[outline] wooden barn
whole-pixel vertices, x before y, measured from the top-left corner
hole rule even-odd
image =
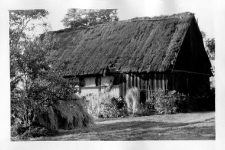
[[[124,97],[128,88],[137,87],[143,92],[147,99],[156,89],[171,90],[175,90],[184,93],[197,93],[204,89],[210,89],[209,78],[212,74],[210,61],[205,51],[201,33],[196,20],[194,14],[190,13],[182,13],[169,16],[163,16],[151,18],[135,18],[130,20],[106,23],[89,27],[81,27],[74,29],[67,29],[51,32],[51,35],[54,42],[54,49],[50,57],[53,60],[57,60],[53,67],[62,69],[64,77],[74,78],[79,80],[79,91],[83,96],[91,93],[96,94],[103,92],[108,92],[116,97]]]

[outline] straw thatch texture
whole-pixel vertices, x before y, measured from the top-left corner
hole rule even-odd
[[[195,19],[193,13],[183,13],[175,15],[150,18],[135,18],[128,21],[122,21],[114,22],[93,26],[88,28],[68,29],[52,32],[50,34],[53,38],[56,50],[52,52],[50,58],[53,60],[58,60],[53,64],[57,67],[61,66],[63,68],[65,75],[74,75],[97,74],[103,74],[105,70],[110,69],[123,73],[128,72],[164,72],[172,69],[176,58],[181,46],[186,33],[192,21]]]
[[[78,100],[74,101],[60,101],[52,106],[48,107],[45,111],[42,110],[37,116],[35,122],[45,127],[52,130],[65,129],[73,129],[79,127],[84,127],[94,125],[94,121],[91,115],[89,115],[82,103],[82,100]]]

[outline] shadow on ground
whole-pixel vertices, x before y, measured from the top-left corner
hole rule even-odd
[[[46,137],[35,139],[33,140],[96,140],[119,141],[123,140],[128,141],[133,140],[131,141],[142,140],[215,140],[215,131],[214,118],[203,121],[205,122],[180,123],[155,122],[151,121],[141,121],[121,122],[106,124],[102,124],[100,123],[95,126],[87,128],[78,129],[69,131],[65,131],[61,130],[58,134],[52,137]]]

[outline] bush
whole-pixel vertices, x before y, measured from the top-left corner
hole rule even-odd
[[[148,116],[154,114],[154,110],[152,108],[152,103],[148,101],[144,102],[146,103],[140,105],[139,108],[138,112],[134,115],[138,116]]]
[[[113,97],[106,93],[105,93],[98,96],[93,95],[86,97],[86,108],[89,113],[95,117],[102,118],[111,118],[122,117],[127,116],[127,113],[125,107],[125,103],[123,99],[121,98],[117,98]]]
[[[166,92],[160,89],[153,94],[153,98],[150,101],[150,107],[154,109],[154,111],[158,114],[172,114],[178,112],[182,112],[186,111],[187,107],[187,96],[183,94],[179,93],[175,91]]]

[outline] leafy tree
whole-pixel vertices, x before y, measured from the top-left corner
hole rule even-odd
[[[215,58],[215,38],[208,38],[208,40],[207,38],[205,42],[206,44],[206,45],[209,55],[210,58],[214,60]]]
[[[206,53],[207,51],[208,57],[212,60],[216,59],[215,58],[215,38],[207,38],[205,33],[206,32],[202,31],[201,32],[203,39],[205,47]]]
[[[9,37],[10,51],[10,75],[11,83],[10,81],[11,91],[11,105],[12,119],[19,118],[24,118],[24,114],[28,114],[28,110],[26,109],[28,100],[27,102],[26,98],[28,94],[26,93],[28,88],[28,68],[24,66],[26,65],[26,61],[24,61],[30,59],[27,57],[26,50],[30,45],[31,41],[31,37],[27,35],[29,31],[33,31],[35,27],[35,25],[30,23],[35,20],[39,20],[47,16],[48,12],[45,10],[30,10],[26,11],[22,10],[10,10],[9,13],[9,33],[10,39]]]
[[[76,28],[76,27],[85,26],[90,26],[98,24],[101,24],[107,22],[114,21],[118,21],[119,19],[117,16],[117,10],[115,9],[99,9],[101,10],[95,9],[69,9],[67,13],[62,21],[65,27]]]
[[[31,24],[31,21],[40,20],[44,18],[48,15],[48,12],[45,10],[30,10],[26,11],[22,10],[10,10],[9,13],[9,26],[10,26],[9,30],[10,42],[9,40],[10,46],[10,70],[11,86],[11,90],[13,90],[18,82],[19,81],[19,77],[18,72],[15,67],[16,67],[16,62],[18,55],[22,53],[24,49],[28,42],[29,41],[31,40],[31,37],[27,35],[29,31],[33,31],[36,25],[37,24]],[[41,26],[47,26],[47,24],[45,23]]]
[[[51,51],[53,46],[51,46],[53,42],[46,36],[42,41],[37,38],[30,38],[27,31],[34,31],[35,27],[34,25],[29,26],[28,24],[37,19],[40,20],[44,18],[49,13],[44,10],[29,10],[27,11],[9,11],[10,17],[10,72],[11,84],[11,113],[12,125],[15,121],[15,119],[19,119],[22,124],[28,127],[37,113],[41,110],[60,100],[71,100],[73,91],[71,84],[65,79],[60,76],[60,72],[55,72],[51,66],[51,62],[47,59]],[[41,25],[46,29],[46,25],[45,23]]]

